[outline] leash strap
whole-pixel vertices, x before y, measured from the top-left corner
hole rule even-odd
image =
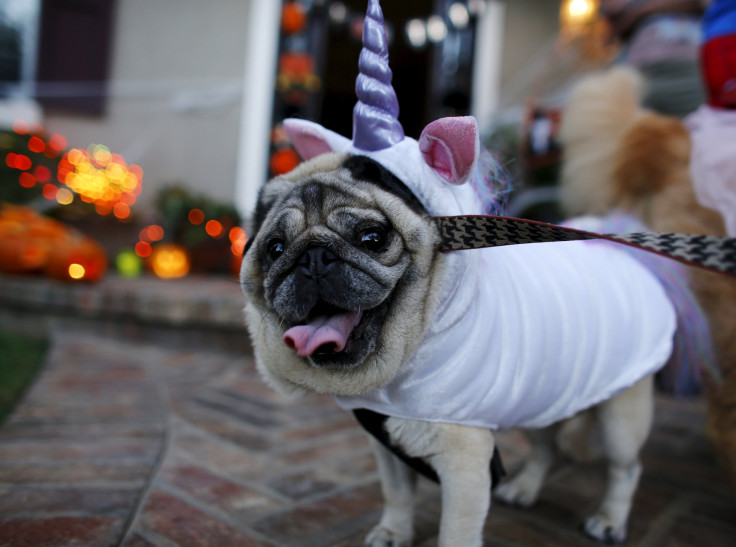
[[[442,239],[442,248],[444,252],[529,243],[554,242],[599,239],[615,242],[652,252],[680,262],[690,266],[694,266],[717,272],[736,276],[736,238],[732,238],[702,235],[670,233],[655,233],[599,234],[531,220],[500,216],[471,215],[467,216],[435,217]]]

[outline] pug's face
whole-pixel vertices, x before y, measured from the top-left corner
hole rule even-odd
[[[269,181],[261,192],[251,233],[255,233],[246,250],[240,277],[247,299],[246,322],[253,341],[258,367],[271,385],[286,393],[310,391],[340,395],[357,395],[388,383],[416,350],[423,337],[435,298],[432,282],[442,269],[443,259],[439,250],[439,237],[435,224],[410,191],[383,167],[368,158],[338,154],[325,154],[305,163],[288,174]]]

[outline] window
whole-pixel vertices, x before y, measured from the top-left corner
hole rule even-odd
[[[106,100],[113,27],[114,0],[43,0],[40,18],[40,40],[38,53],[37,90],[38,99],[46,109],[98,115],[104,114]]]
[[[33,95],[37,52],[40,0],[3,0],[0,4],[0,98],[27,97]]]
[[[114,0],[1,0],[0,5],[0,98],[35,98],[47,109],[97,115],[104,114],[112,43]]]

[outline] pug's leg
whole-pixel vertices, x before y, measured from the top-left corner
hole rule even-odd
[[[382,517],[378,525],[369,533],[364,542],[367,547],[407,547],[411,545],[413,538],[414,495],[416,479],[416,473],[395,456],[378,441],[370,436],[370,441],[376,457],[384,501],[384,505]]]
[[[653,415],[653,395],[652,378],[648,377],[614,398],[601,404],[596,410],[602,433],[605,453],[609,463],[608,472],[608,485],[603,500],[595,513],[584,522],[584,530],[590,536],[598,540],[610,543],[625,541],[626,535],[627,523],[635,491],[637,487],[642,468],[639,458],[639,452],[650,432]]]
[[[490,463],[494,448],[494,439],[490,430],[481,428],[442,423],[437,423],[391,418],[385,424],[392,439],[410,456],[424,458],[435,470],[440,478],[442,493],[442,511],[438,546],[443,547],[472,547],[482,545],[483,528],[490,504],[491,479],[490,474]]]
[[[490,463],[494,448],[494,438],[490,430],[463,426],[453,426],[444,423],[439,435],[444,449],[429,459],[440,477],[442,488],[442,512],[438,547],[471,546],[479,546],[483,544],[483,528],[490,505],[491,480],[490,473]]]
[[[555,441],[558,426],[554,425],[543,429],[531,430],[526,432],[531,444],[531,452],[521,471],[512,478],[497,487],[493,496],[502,503],[524,507],[529,507],[535,503],[549,470],[557,458],[557,451]]]

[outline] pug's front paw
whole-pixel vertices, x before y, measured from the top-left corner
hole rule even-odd
[[[493,494],[493,498],[503,504],[513,506],[526,508],[531,506],[536,502],[541,486],[541,481],[522,472],[522,473],[511,479],[507,482],[499,485]]]
[[[622,543],[626,538],[626,522],[616,522],[611,518],[601,513],[598,513],[585,520],[583,528],[585,532],[589,537],[608,544]]]
[[[365,547],[411,547],[413,538],[411,534],[403,534],[389,529],[380,524],[379,524],[369,533],[364,542]]]

